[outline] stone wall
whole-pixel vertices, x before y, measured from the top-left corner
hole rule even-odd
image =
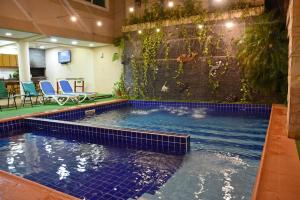
[[[163,41],[168,43],[170,48],[168,60],[164,60],[164,55],[163,44],[157,56],[158,68],[156,79],[151,82],[146,89],[146,97],[157,99],[197,100],[206,101],[239,101],[241,98],[241,73],[236,58],[236,43],[243,35],[245,28],[245,22],[235,21],[233,27],[229,29],[224,26],[227,21],[221,21],[209,25],[216,36],[214,38],[220,38],[220,48],[212,48],[212,66],[208,66],[207,59],[203,54],[204,48],[203,43],[199,43],[198,39],[195,34],[195,31],[198,27],[192,24],[183,26],[188,30],[192,52],[198,54],[194,59],[188,62],[184,63],[183,67],[184,71],[178,78],[175,78],[179,63],[176,59],[181,55],[188,54],[185,45],[185,40],[180,34],[180,28],[177,26],[171,26],[163,29],[165,36]],[[138,63],[142,65],[143,59],[141,56],[141,46],[138,39],[139,35],[135,32],[131,34],[131,42],[127,41],[125,51],[125,61],[124,65],[126,86],[130,89],[130,93],[133,94],[133,83],[130,59],[133,54],[136,58]],[[216,66],[216,70],[217,78],[214,79],[219,81],[219,86],[215,91],[210,83],[211,79],[209,75],[213,67]],[[168,92],[161,92],[164,85],[168,88]],[[226,71],[226,62],[229,62]],[[219,65],[220,60],[221,64]]]
[[[288,24],[289,44],[289,70],[288,79],[289,83],[288,94],[288,125],[287,123],[289,137],[296,138],[300,138],[300,0],[290,0],[290,2],[287,19]]]

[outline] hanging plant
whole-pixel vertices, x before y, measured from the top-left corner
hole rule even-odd
[[[118,47],[118,52],[113,53],[112,62],[113,60],[113,62],[117,60],[122,59],[125,46],[125,36],[121,37],[115,38],[113,42],[115,47]]]

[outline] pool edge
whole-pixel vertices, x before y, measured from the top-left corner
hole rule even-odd
[[[40,184],[18,176],[12,174],[4,171],[0,170],[0,181],[1,179],[0,188],[1,192],[0,195],[0,199],[8,199],[21,200],[26,199],[30,196],[31,199],[40,199],[63,200],[80,200],[77,198],[72,196],[65,193],[61,192]]]
[[[295,141],[287,136],[286,121],[287,120],[286,115],[287,109],[285,105],[273,104],[268,128],[263,151],[252,194],[252,200],[265,200],[282,199],[297,200],[300,196],[300,164],[297,152]]]

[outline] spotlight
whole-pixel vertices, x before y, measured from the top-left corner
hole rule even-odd
[[[234,25],[235,24],[231,21],[229,21],[225,23],[225,27],[229,29],[233,27]]]
[[[138,34],[142,34],[142,30],[138,30]]]
[[[170,8],[174,7],[174,2],[173,1],[169,1],[168,4],[169,9]]]
[[[77,20],[78,19],[74,16],[71,16],[70,19],[72,22],[76,22]]]
[[[160,30],[158,27],[156,30],[157,33],[161,31]]]
[[[219,3],[220,3],[224,0],[214,0],[214,2]]]
[[[12,36],[12,33],[8,32],[4,34],[7,36]]]
[[[134,7],[130,7],[129,10],[130,13],[133,13],[134,11]]]
[[[94,44],[90,43],[89,45],[90,47],[94,47]]]
[[[102,22],[101,21],[97,21],[96,25],[97,23],[97,26],[101,27],[99,26],[102,26]]]
[[[198,27],[199,29],[203,29],[204,26],[201,24],[199,24]]]
[[[51,42],[55,42],[59,41],[55,38],[51,38],[51,40],[50,38]]]
[[[42,49],[45,49],[45,46],[41,46],[38,48]]]
[[[77,43],[79,42],[75,40],[71,42],[73,45],[79,44]]]

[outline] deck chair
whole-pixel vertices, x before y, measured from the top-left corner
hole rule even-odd
[[[72,94],[79,95],[80,97],[79,101],[80,103],[86,100],[86,99],[93,100],[96,98],[96,93],[94,92],[74,92],[68,80],[59,80],[58,83],[61,90],[63,94]]]
[[[16,95],[15,92],[8,92],[3,79],[1,80],[0,78],[0,99],[5,99],[9,100],[7,102],[7,108],[11,107],[10,106],[10,99],[13,99],[13,104],[16,109],[17,109],[16,98],[17,97],[21,95]],[[0,104],[0,109],[2,112],[2,107]]]
[[[46,80],[42,80],[44,81],[40,81],[39,84],[45,100],[47,99],[48,100],[54,99],[59,105],[63,105],[67,103],[70,100],[76,103],[78,103],[79,96],[78,95],[70,94],[57,94],[54,89],[50,81]]]
[[[36,90],[35,86],[33,82],[29,81],[30,82],[21,82],[22,87],[24,92],[23,99],[23,107],[25,106],[26,100],[27,99],[29,98],[29,100],[31,104],[31,106],[33,106],[32,97],[36,97],[35,105],[36,103],[37,105],[38,98],[41,97],[43,98],[43,102],[44,102],[44,98],[42,94],[39,94]]]

